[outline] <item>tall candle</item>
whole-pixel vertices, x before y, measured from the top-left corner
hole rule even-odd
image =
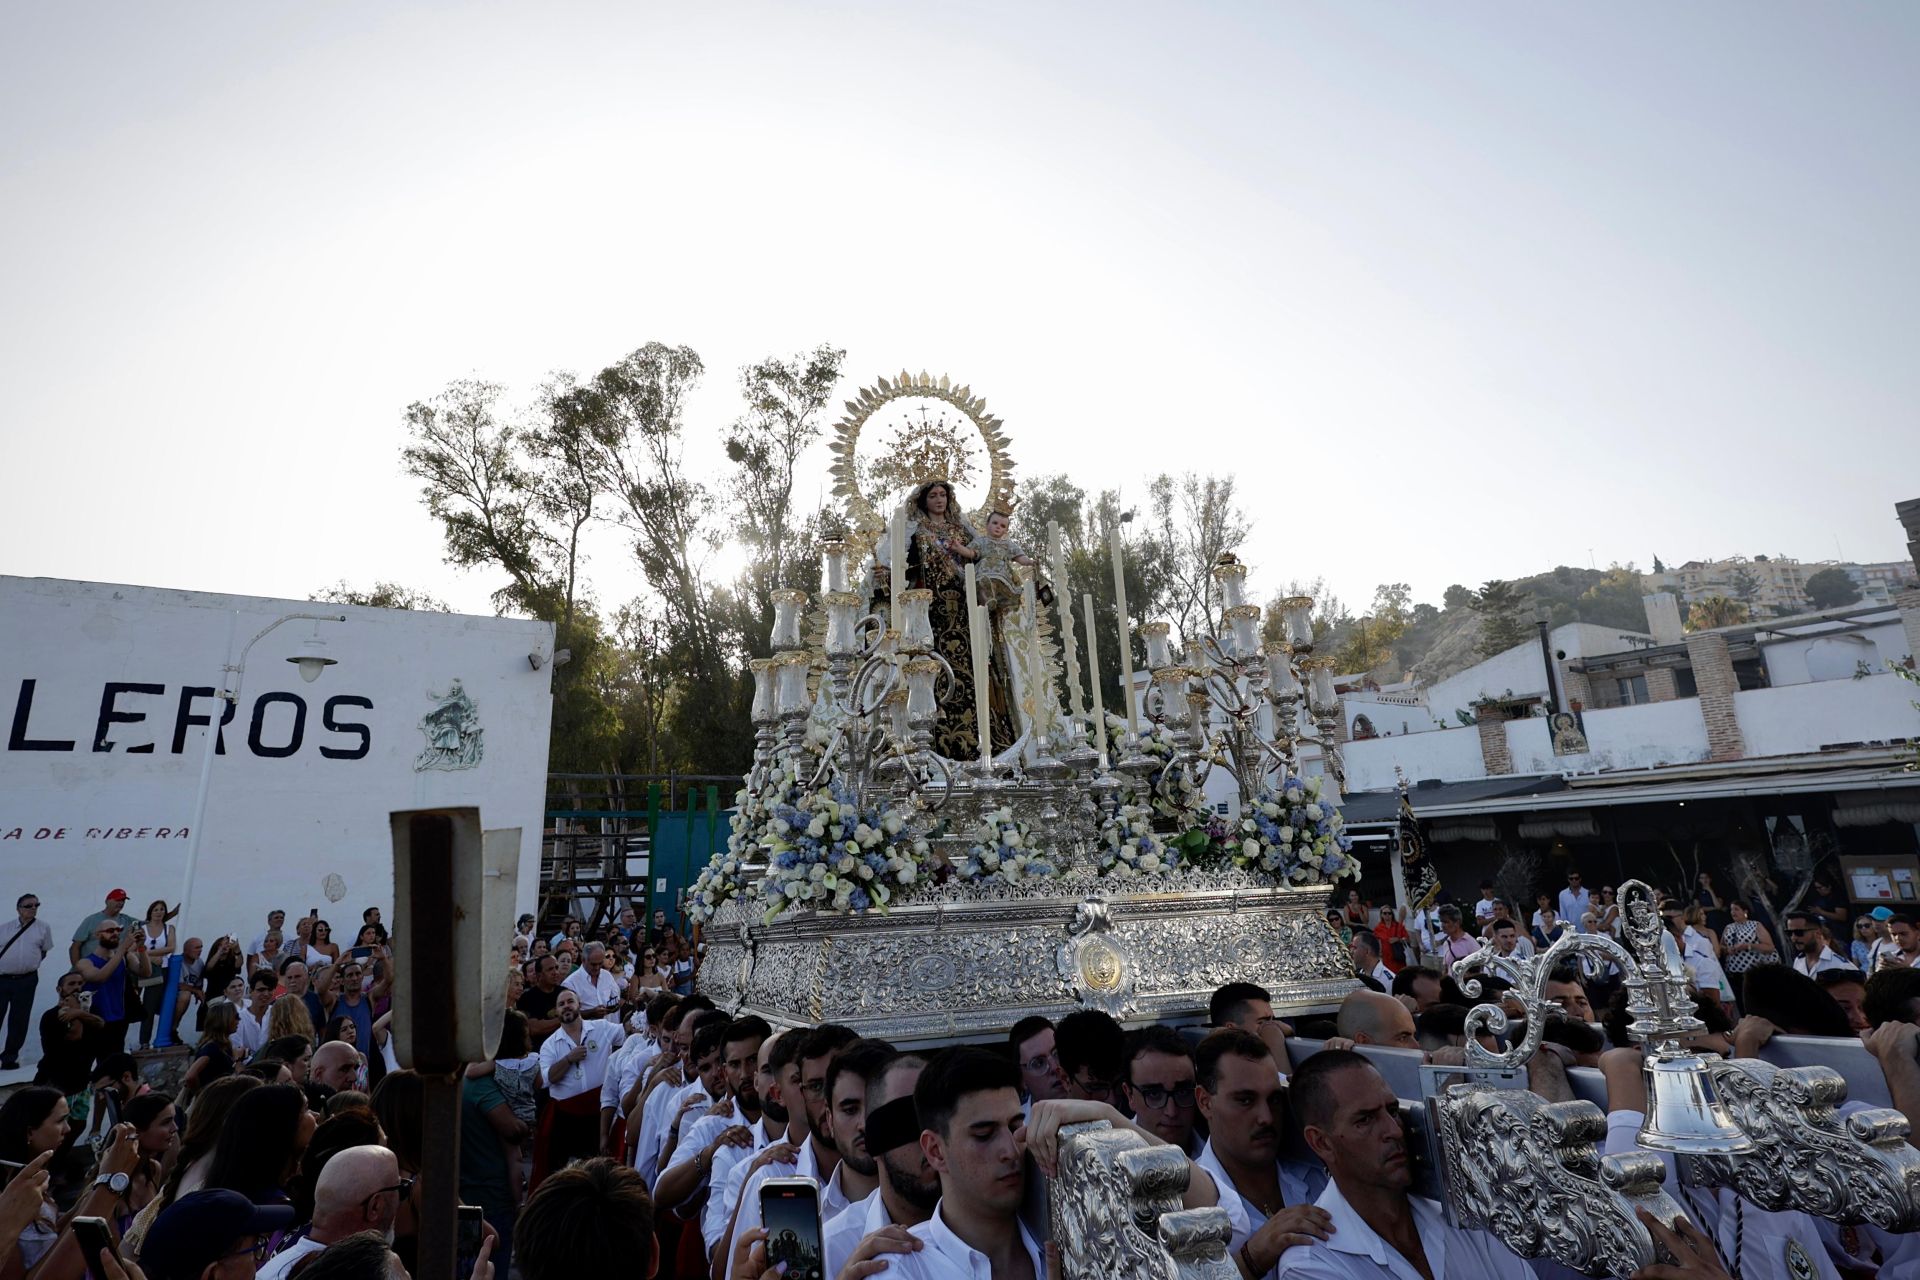
[[[1097,632],[1094,599],[1091,593],[1083,595],[1089,674],[1094,710],[1093,717],[1102,770],[1108,768],[1108,745],[1103,702],[1102,681],[1097,645]]]
[[[905,588],[906,556],[906,513],[903,505],[894,512],[889,528],[890,596],[890,627],[896,634],[902,630],[901,598]]]
[[[1078,653],[1064,551],[1057,522],[1049,522],[1050,553],[1049,558],[1053,574],[1062,651],[1072,714],[1083,718],[1086,713],[1085,699],[1081,689]]]
[[[990,670],[988,652],[992,624],[978,598],[975,565],[970,562],[965,565],[964,582],[968,612],[973,675],[977,733],[982,767],[989,767],[992,761],[992,746],[989,703],[990,687]]]
[[[1133,669],[1131,653],[1131,625],[1124,579],[1124,557],[1120,523],[1116,521],[1110,528],[1110,547],[1115,588],[1121,663],[1125,719],[1129,734],[1137,734],[1133,684]]]
[[[1031,725],[1036,744],[1048,718],[1046,702],[1052,691],[1046,687],[1040,641],[1040,614],[1038,605],[1035,578],[1030,574],[1023,586],[1023,603],[1025,616],[1032,629],[1029,657],[1029,680],[1033,710]]]

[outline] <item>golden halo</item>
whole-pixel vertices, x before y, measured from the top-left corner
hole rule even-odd
[[[924,371],[916,375],[903,371],[893,379],[879,378],[875,386],[861,389],[854,399],[845,403],[845,414],[836,425],[829,447],[835,457],[830,469],[834,496],[842,501],[849,529],[864,532],[870,539],[886,526],[887,514],[878,510],[860,487],[856,457],[857,444],[862,428],[874,413],[897,399],[937,398],[957,409],[971,421],[985,445],[989,462],[989,480],[986,501],[973,516],[977,521],[990,511],[1011,506],[1014,488],[1013,469],[1001,420],[987,413],[985,400],[972,395],[968,386],[954,387],[947,376],[932,377]]]

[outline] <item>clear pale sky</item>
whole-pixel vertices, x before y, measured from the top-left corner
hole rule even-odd
[[[964,378],[1005,418],[1021,469],[1134,489],[1160,469],[1233,471],[1255,512],[1256,587],[1322,575],[1353,605],[1391,579],[1434,601],[1446,585],[1576,564],[1757,553],[1892,560],[1904,552],[1891,504],[1920,494],[1915,305],[1920,12],[1908,5],[666,5],[662,4],[17,5],[0,56],[0,572],[298,596],[336,580],[396,579],[481,611],[494,580],[442,565],[438,534],[397,465],[402,407],[476,371],[525,392],[558,367],[589,371],[650,339],[693,345],[709,368],[690,417],[695,458],[714,459],[742,363],[828,341],[849,349],[847,390],[905,366]],[[602,538],[590,573],[609,604],[635,589],[617,540]]]

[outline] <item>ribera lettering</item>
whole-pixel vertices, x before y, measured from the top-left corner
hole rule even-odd
[[[91,753],[155,754],[162,749],[148,714],[159,709],[161,727],[167,722],[163,702],[170,690],[165,684],[125,681],[102,682],[90,745]],[[252,696],[246,741],[248,753],[267,760],[293,757],[310,748],[308,726],[310,707],[301,694],[277,689]],[[369,756],[373,733],[368,717],[354,715],[355,711],[371,712],[376,707],[370,696],[339,694],[327,698],[319,709],[320,731],[312,735],[311,747],[327,760],[358,760]],[[16,693],[6,746],[8,752],[76,752],[82,739],[49,736],[65,726],[49,723],[52,713],[36,678],[22,678]],[[181,686],[174,706],[173,731],[165,749],[174,756],[187,753],[189,729],[210,726],[216,690],[209,686]],[[227,754],[224,728],[233,723],[239,710],[233,703],[222,706],[216,754]],[[106,838],[118,838],[116,829],[104,829]],[[148,741],[127,741],[135,735],[148,737]],[[144,733],[129,726],[148,725]],[[36,721],[36,695],[41,704]]]

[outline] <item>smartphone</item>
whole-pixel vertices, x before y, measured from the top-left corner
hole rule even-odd
[[[484,1240],[484,1225],[482,1209],[478,1206],[462,1204],[457,1209],[456,1252],[455,1280],[469,1280],[473,1272],[476,1260]]]
[[[368,946],[355,946],[349,949],[349,955],[358,959],[365,960],[371,957],[374,949]]]
[[[767,1234],[766,1253],[769,1269],[783,1263],[788,1280],[825,1280],[818,1184],[813,1178],[803,1176],[768,1179],[760,1189],[762,1221]]]
[[[107,1280],[100,1264],[101,1253],[115,1253],[113,1236],[106,1220],[99,1217],[75,1216],[70,1223],[80,1249],[88,1274],[96,1280]]]

